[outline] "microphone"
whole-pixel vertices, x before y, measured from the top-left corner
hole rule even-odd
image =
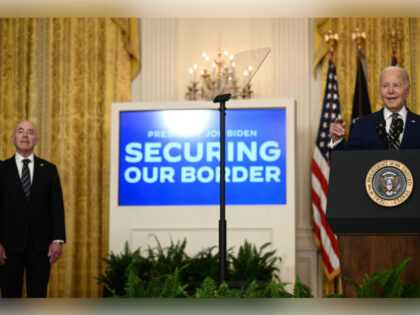
[[[378,120],[376,126],[376,131],[378,135],[379,135],[381,139],[385,139],[386,134],[386,123],[384,119],[382,118]]]

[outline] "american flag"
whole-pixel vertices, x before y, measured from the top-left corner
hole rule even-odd
[[[323,265],[326,277],[331,280],[340,273],[340,266],[338,254],[338,246],[336,237],[333,233],[326,219],[326,211],[329,175],[329,151],[328,151],[330,123],[334,121],[337,117],[341,120],[336,71],[334,63],[330,59],[322,111],[319,128],[312,161],[312,204],[315,240],[321,252]]]

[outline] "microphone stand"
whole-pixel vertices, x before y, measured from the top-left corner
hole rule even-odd
[[[387,146],[389,151],[390,149],[391,151],[392,144],[390,140],[391,140],[388,133],[386,131],[386,123],[384,119],[380,119],[377,123],[376,127],[376,131],[378,135],[384,142]]]
[[[226,224],[225,207],[226,203],[225,198],[225,153],[226,149],[225,144],[225,125],[226,107],[225,105],[232,95],[230,94],[217,95],[213,101],[215,103],[219,103],[220,105],[219,112],[220,110],[220,208],[219,231],[219,284],[220,284],[226,281],[226,246],[227,242],[226,233]]]

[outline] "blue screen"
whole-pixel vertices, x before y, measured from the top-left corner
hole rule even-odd
[[[119,165],[119,205],[124,206],[168,205],[218,205],[220,201],[220,123],[219,110],[193,110],[129,111],[120,112]],[[226,205],[286,204],[286,109],[232,109],[226,111]]]

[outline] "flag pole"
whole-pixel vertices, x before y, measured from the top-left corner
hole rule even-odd
[[[367,73],[365,56],[362,50],[362,46],[367,37],[366,33],[356,28],[355,32],[352,33],[352,39],[355,41],[357,50],[357,70],[352,112],[350,130],[354,127],[354,125],[358,119],[370,114],[371,114],[371,108],[369,99],[366,79],[367,77]]]
[[[323,103],[317,137],[314,150],[314,155],[312,159],[312,208],[314,235],[315,241],[319,248],[325,275],[328,281],[333,281],[340,273],[340,265],[338,253],[338,242],[326,219],[326,207],[328,191],[329,169],[329,130],[330,124],[337,119],[341,119],[337,77],[334,61],[334,46],[339,38],[338,34],[334,34],[331,30],[323,36],[325,40],[330,47],[329,52],[328,68]],[[335,293],[340,293],[342,288],[335,288]]]

